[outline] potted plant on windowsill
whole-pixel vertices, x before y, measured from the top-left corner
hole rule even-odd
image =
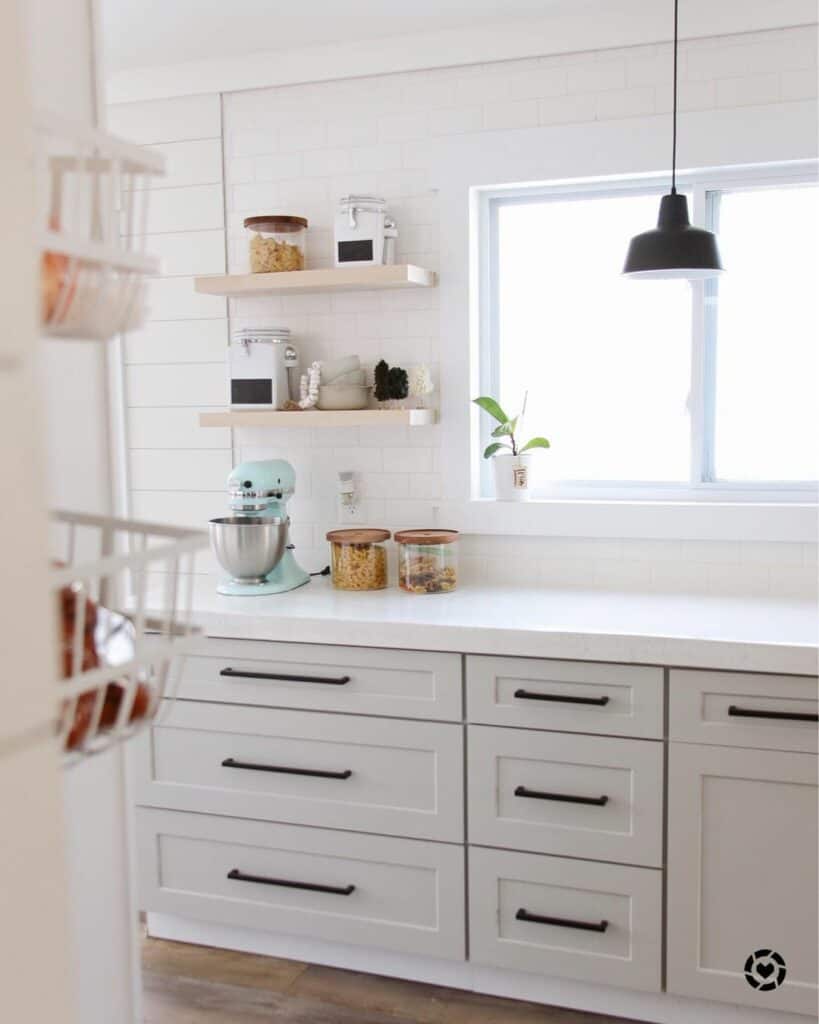
[[[492,438],[498,439],[489,444],[483,452],[484,459],[492,459],[494,473],[496,498],[500,500],[521,501],[529,499],[529,472],[535,449],[550,448],[550,443],[546,438],[537,436],[520,445],[515,437],[524,416],[528,392],[524,396],[523,408],[518,415],[510,419],[495,399],[486,396],[475,398],[473,402],[495,419],[499,424],[491,433]]]

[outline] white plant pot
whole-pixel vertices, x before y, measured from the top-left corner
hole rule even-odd
[[[506,454],[499,454],[492,457],[495,485],[495,492],[497,500],[510,501],[524,501],[529,499],[529,484],[533,454],[516,455]]]

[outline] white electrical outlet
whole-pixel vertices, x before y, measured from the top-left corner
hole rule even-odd
[[[361,515],[354,475],[351,471],[343,471],[338,473],[338,514],[339,522],[346,524],[359,523]]]

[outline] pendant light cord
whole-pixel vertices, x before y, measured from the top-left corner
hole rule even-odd
[[[674,31],[673,54],[673,118],[672,141],[672,181],[671,194],[676,194],[676,162],[677,140],[677,125],[678,61],[678,6],[679,0],[674,0]]]

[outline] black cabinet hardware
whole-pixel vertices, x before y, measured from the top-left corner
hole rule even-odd
[[[815,713],[803,713],[791,712],[771,711],[759,709],[743,708],[732,705],[728,709],[728,716],[766,719],[800,721],[815,722],[819,722],[819,714]]]
[[[609,797],[605,795],[598,797],[590,797],[533,790],[521,785],[514,790],[514,796],[552,801],[589,805],[604,806],[608,803]]]
[[[227,879],[262,884],[346,896],[351,895],[355,890],[355,886],[351,884],[342,887],[259,876],[243,873],[237,869],[233,869],[227,874]]]
[[[220,676],[225,677],[245,678],[278,681],[286,681],[336,685],[344,685],[350,682],[350,676],[344,676],[336,678],[292,674],[265,673],[239,670],[228,667],[220,670]]]
[[[541,924],[550,925],[603,933],[607,930],[609,922],[605,920],[598,922],[589,922],[550,916],[531,914],[523,908],[519,908],[516,914],[516,919],[522,921]]]
[[[220,763],[224,767],[238,769],[260,771],[322,778],[339,779],[348,779],[353,775],[352,770],[335,771],[323,770],[304,769],[285,766],[267,765],[237,761],[232,758],[226,758]]]
[[[599,706],[606,706],[609,702],[610,698],[607,696],[596,698],[572,696],[568,695],[547,694],[531,692],[524,689],[517,689],[514,693],[514,697],[520,699],[524,699],[563,703]]]

